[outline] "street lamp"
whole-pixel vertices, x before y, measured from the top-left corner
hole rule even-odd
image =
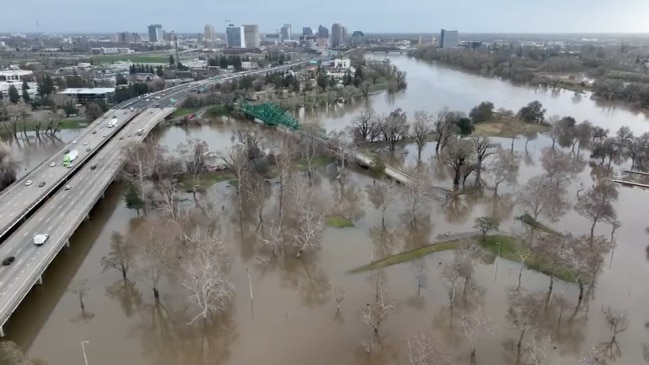
[[[84,358],[85,365],[88,365],[88,361],[85,348],[85,344],[89,344],[91,342],[87,341],[81,341],[81,345]]]

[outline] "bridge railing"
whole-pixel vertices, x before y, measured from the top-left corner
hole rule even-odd
[[[112,160],[106,168],[102,169],[104,173],[109,172],[106,177],[103,183],[95,185],[95,190],[87,201],[88,203],[82,208],[74,213],[76,214],[64,231],[63,235],[57,240],[50,240],[45,246],[47,250],[42,261],[36,265],[32,265],[33,269],[26,280],[20,286],[20,288],[13,293],[8,305],[4,308],[0,308],[0,326],[4,326],[12,314],[40,279],[45,271],[70,239],[94,207],[96,203],[103,194],[122,168],[125,162],[124,158],[120,154],[118,157]],[[158,123],[149,122],[143,129],[144,133],[141,135],[134,135],[135,142],[142,142],[150,132]],[[168,108],[169,110],[158,117],[158,121],[165,118],[174,112],[176,108]]]

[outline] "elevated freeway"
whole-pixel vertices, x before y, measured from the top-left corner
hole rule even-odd
[[[75,141],[70,143],[16,182],[4,190],[0,195],[0,206],[4,209],[0,209],[0,243],[50,196],[91,157],[101,148],[111,140],[117,129],[107,128],[106,123],[115,117],[121,128],[144,109],[154,107],[166,107],[172,105],[172,99],[183,100],[197,87],[210,85],[248,75],[264,74],[271,71],[279,71],[309,63],[306,61],[289,63],[278,67],[215,77],[203,80],[180,85],[154,93],[134,98],[117,105],[87,127]],[[78,149],[79,154],[72,168],[68,169],[61,165],[66,150]],[[42,187],[37,186],[43,182],[46,184]],[[26,181],[31,181],[31,185],[26,185]],[[49,167],[53,161],[56,165]]]
[[[0,266],[0,335],[4,335],[2,328],[12,314],[34,285],[42,282],[42,275],[61,249],[66,246],[79,225],[88,218],[91,210],[120,171],[125,160],[112,149],[101,149],[88,165],[81,167],[79,172],[69,180],[70,190],[63,190],[53,196],[18,229],[14,232],[0,248],[0,258],[15,257],[16,262],[9,266]],[[133,122],[117,133],[115,148],[120,148],[133,141],[141,142],[149,132],[161,120],[173,112],[174,108],[148,109],[135,118]],[[43,246],[34,246],[32,238],[35,233],[46,233],[50,236]],[[139,128],[145,130],[141,136],[135,133]],[[96,169],[90,168],[96,165]]]
[[[126,124],[100,149],[83,164],[78,164],[76,174],[70,174],[62,178],[71,186],[70,190],[58,189],[46,200],[40,206],[31,208],[31,215],[15,223],[16,228],[0,247],[0,259],[14,256],[15,260],[10,266],[0,266],[0,336],[4,335],[3,327],[13,313],[35,284],[42,283],[42,275],[61,249],[65,246],[79,225],[89,217],[89,213],[121,169],[123,162],[119,152],[123,146],[132,141],[142,141],[146,136],[159,122],[175,110],[172,99],[183,100],[198,86],[207,86],[243,76],[282,70],[308,63],[303,61],[283,65],[279,67],[239,73],[233,75],[221,76],[177,86],[121,103],[114,108],[106,119],[116,115],[130,116],[130,123]],[[44,246],[34,246],[33,235],[38,233],[46,233],[50,236]],[[87,130],[84,136],[93,135],[92,130]],[[5,197],[11,198],[11,194],[3,195],[0,201]],[[139,129],[143,129],[142,135],[135,132]],[[97,133],[103,139],[103,133]]]

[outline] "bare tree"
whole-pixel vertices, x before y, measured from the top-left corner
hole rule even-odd
[[[132,142],[125,146],[123,150],[124,160],[126,161],[123,173],[123,176],[130,182],[132,186],[137,192],[142,203],[143,212],[146,216],[146,189],[147,179],[152,173],[152,168],[155,160],[154,155],[154,151],[150,145],[143,143]]]
[[[275,158],[277,166],[279,178],[278,207],[278,212],[277,221],[280,226],[280,230],[282,234],[283,239],[286,240],[283,229],[284,223],[285,207],[287,199],[287,191],[288,187],[291,182],[290,179],[295,169],[295,163],[297,152],[295,143],[285,135],[277,141]]]
[[[193,322],[198,318],[208,319],[211,315],[227,309],[234,294],[234,287],[225,274],[229,256],[225,242],[217,230],[208,231],[197,227],[189,236],[189,257],[185,265],[186,271],[182,284],[190,293],[189,299],[192,304],[198,308],[198,313],[189,323]]]
[[[483,163],[486,158],[493,154],[492,146],[493,148],[494,146],[490,141],[488,137],[478,136],[471,138],[471,142],[473,149],[473,153],[476,159],[476,182],[480,183],[481,172]]]
[[[566,267],[579,287],[579,296],[575,312],[576,314],[584,298],[585,285],[588,284],[589,294],[590,294],[597,276],[601,270],[604,262],[603,255],[610,250],[610,242],[606,239],[602,237],[595,237],[592,242],[588,236],[582,235],[574,239],[570,244],[570,251]]]
[[[376,119],[372,111],[363,111],[352,119],[352,124],[349,128],[350,133],[353,140],[357,143],[363,143],[367,141],[372,132],[372,128],[375,126],[371,123]]]
[[[19,164],[13,157],[10,150],[4,143],[0,142],[0,191],[4,190],[7,187],[16,181],[17,176],[17,172]]]
[[[517,202],[525,212],[531,216],[536,220],[540,217],[544,217],[548,219],[552,222],[556,222],[560,217],[564,215],[569,206],[567,199],[567,191],[564,185],[553,182],[545,175],[540,175],[531,178],[517,193]]]
[[[73,294],[78,298],[82,314],[85,314],[85,304],[84,300],[89,290],[88,281],[87,279],[77,281],[70,287],[69,291]]]
[[[531,365],[552,365],[556,364],[555,353],[556,347],[552,341],[552,336],[544,333],[538,336],[527,336],[525,343],[525,350],[529,356]]]
[[[501,183],[516,184],[518,172],[519,170],[520,160],[519,156],[515,154],[498,147],[496,150],[494,157],[488,167],[487,172],[492,177],[494,186],[494,195],[498,196],[498,189]]]
[[[370,337],[367,342],[364,342],[363,345],[369,354],[372,350],[375,339],[379,337],[380,325],[386,320],[390,313],[394,312],[396,309],[395,303],[389,297],[388,289],[381,285],[376,292],[375,300],[373,302],[367,303],[362,312],[362,321],[367,326],[370,331]]]
[[[474,308],[463,312],[461,316],[461,323],[462,335],[466,338],[470,345],[471,353],[471,358],[475,360],[477,348],[480,342],[489,336],[493,332],[493,328],[491,325],[491,318],[486,315],[483,307],[479,305]]]
[[[292,185],[292,205],[295,210],[294,223],[291,228],[290,232],[293,242],[297,249],[297,257],[298,259],[305,250],[319,247],[321,237],[324,232],[325,226],[325,222],[324,215],[316,210],[311,190],[307,182],[303,179],[297,178]]]
[[[611,340],[607,343],[605,347],[609,352],[609,356],[612,358],[616,357],[615,354],[622,355],[617,340],[617,336],[621,333],[627,330],[629,325],[628,318],[628,314],[625,312],[618,312],[613,310],[609,307],[607,307],[606,310],[603,310],[609,329],[611,333]]]
[[[407,135],[410,128],[407,119],[406,113],[400,109],[396,109],[387,116],[381,119],[380,126],[381,132],[385,141],[389,143],[390,150],[394,152],[396,143]]]
[[[611,224],[617,221],[617,213],[613,204],[618,198],[618,190],[614,183],[607,180],[601,180],[582,194],[578,195],[578,201],[575,210],[581,215],[593,221],[590,228],[590,241],[592,242],[594,238],[594,230],[599,221]]]
[[[336,311],[340,313],[340,308],[341,304],[344,299],[345,295],[345,290],[337,286],[332,284],[333,288],[335,303],[336,301]]]
[[[459,134],[459,129],[454,119],[451,115],[447,107],[445,107],[437,113],[435,124],[435,132],[437,140],[435,151],[438,153],[444,149],[451,139]]]
[[[427,112],[423,111],[416,111],[414,115],[415,120],[412,126],[410,135],[416,144],[418,153],[417,158],[418,164],[421,164],[421,156],[424,146],[428,142],[430,137],[434,131],[434,127],[432,123],[432,118]]]
[[[261,232],[262,236],[264,232],[264,215],[263,213],[266,201],[268,200],[272,192],[269,182],[261,176],[255,176],[247,185],[247,197],[254,206],[257,212],[258,223],[257,226],[256,231]]]
[[[303,135],[301,142],[302,160],[305,161],[310,182],[312,181],[313,161],[318,155],[322,153],[322,144],[321,137],[325,135],[325,131],[317,125],[307,124],[302,127]]]
[[[607,365],[608,363],[604,354],[601,348],[597,346],[593,346],[587,354],[583,354],[580,360],[580,365]]]
[[[160,195],[160,198],[158,202],[158,206],[165,216],[169,217],[170,219],[175,220],[178,218],[179,210],[179,201],[176,187],[175,183],[168,179],[163,179],[157,183],[157,187]]]
[[[407,207],[407,213],[410,219],[410,224],[413,225],[417,223],[417,221],[424,219],[427,213],[426,206],[428,200],[428,195],[430,188],[430,180],[426,177],[427,173],[425,169],[419,167],[410,173],[412,180],[409,184],[403,186],[401,190],[401,196],[402,200]]]
[[[372,183],[366,186],[366,190],[368,198],[375,208],[381,210],[382,216],[382,227],[385,227],[385,215],[387,210],[398,198],[398,193],[397,189],[392,181],[386,180]]]
[[[0,363],[8,365],[46,365],[46,362],[40,359],[36,358],[29,358],[20,348],[15,342],[6,340],[0,342]]]
[[[174,256],[175,244],[178,238],[178,233],[176,224],[172,222],[164,222],[155,220],[144,225],[136,232],[135,238],[142,262],[141,269],[142,273],[150,280],[150,284],[156,300],[159,300],[160,295],[158,286],[163,274],[167,272],[171,261]]]
[[[570,233],[565,233],[561,235],[549,235],[541,236],[541,242],[532,248],[535,253],[540,257],[544,258],[544,261],[548,263],[546,270],[546,274],[549,276],[550,280],[546,302],[546,306],[551,297],[553,289],[555,276],[556,272],[568,262],[572,253],[571,246],[574,242],[574,238]]]
[[[236,178],[237,201],[238,205],[239,217],[240,223],[242,220],[243,214],[244,192],[249,171],[248,156],[245,146],[241,144],[237,144],[232,146],[224,153],[220,157],[227,165],[229,169],[233,172]]]
[[[114,231],[111,236],[110,250],[108,255],[102,257],[101,260],[102,272],[105,272],[111,269],[119,271],[122,275],[123,280],[127,280],[127,275],[134,258],[134,248],[130,242],[124,239],[124,238],[119,232]]]
[[[539,336],[545,333],[544,312],[544,307],[543,302],[539,297],[533,293],[529,293],[524,289],[519,290],[510,290],[508,294],[510,305],[507,312],[507,318],[514,326],[519,333],[519,337],[516,344],[517,350],[517,356],[522,356],[522,347],[526,335],[533,336]]]
[[[207,155],[209,152],[209,147],[206,142],[199,139],[191,139],[186,142],[179,144],[177,148],[185,167],[185,172],[191,176],[196,186],[198,184],[200,175],[204,172],[208,164],[208,159]]]
[[[340,162],[341,166],[340,170],[341,174],[344,172],[345,167],[345,163],[352,155],[354,150],[354,146],[352,142],[347,138],[346,134],[342,131],[334,131],[329,133],[328,144],[328,149],[336,158]]]
[[[472,158],[474,157],[472,146],[470,141],[458,138],[450,142],[443,155],[442,160],[454,171],[453,182],[453,186],[459,186],[465,167],[473,164]]]
[[[506,111],[507,120],[503,124],[501,129],[501,133],[511,138],[511,142],[510,151],[514,151],[514,145],[516,138],[524,132],[525,128],[524,124],[520,119],[513,116],[511,111]],[[505,113],[500,115],[505,116]]]
[[[452,365],[453,363],[444,348],[432,334],[423,332],[413,335],[407,339],[408,359],[410,365]]]

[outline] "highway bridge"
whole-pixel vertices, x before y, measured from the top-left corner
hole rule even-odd
[[[5,215],[0,219],[4,233],[3,242],[0,246],[0,259],[15,257],[15,262],[8,266],[0,266],[0,336],[4,336],[3,327],[34,285],[42,282],[42,275],[55,257],[67,243],[79,225],[88,217],[91,210],[119,172],[123,164],[119,151],[127,142],[143,140],[156,124],[174,111],[171,99],[183,100],[197,87],[214,84],[243,76],[283,70],[308,63],[304,61],[285,64],[279,67],[216,77],[173,87],[119,104],[106,114],[106,119],[102,118],[92,124],[75,143],[70,144],[10,187],[0,198],[3,207],[9,204],[13,213],[2,210]],[[60,166],[65,149],[80,149],[80,155],[75,162],[75,169],[65,169]],[[46,184],[53,186],[35,193],[27,188],[38,188],[24,185],[26,179],[37,183],[50,179]],[[32,236],[38,233],[46,233],[50,236],[44,246],[34,246]],[[109,120],[116,116],[122,126],[108,131],[104,122]],[[92,154],[80,156],[90,146]],[[64,183],[71,186],[70,190],[62,189]],[[135,132],[139,129],[145,130],[140,136]],[[49,162],[57,162],[57,166],[49,167]]]

